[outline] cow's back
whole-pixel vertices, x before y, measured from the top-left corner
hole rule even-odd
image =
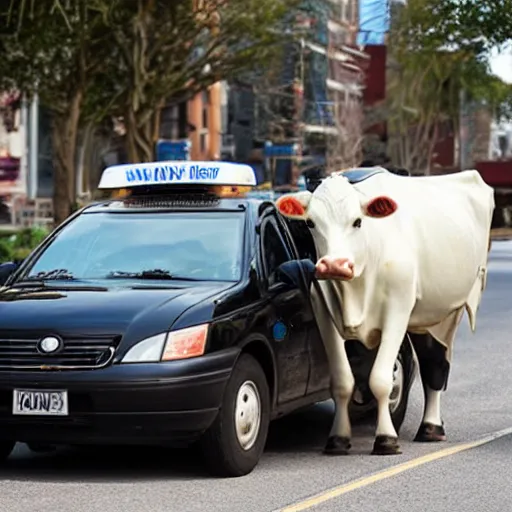
[[[449,313],[469,305],[470,318],[474,328],[474,317],[484,283],[494,199],[492,188],[485,183],[477,171],[466,171],[452,175],[429,177],[404,177],[385,173],[371,178],[355,187],[369,197],[385,194],[398,201],[398,211],[388,219],[379,219],[372,222],[380,236],[387,236],[385,257],[402,261],[406,258],[413,258],[416,270],[415,282],[417,301],[411,317],[411,327],[425,327],[437,324]],[[376,223],[386,223],[380,226]]]

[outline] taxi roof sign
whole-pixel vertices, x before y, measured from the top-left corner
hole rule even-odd
[[[257,185],[256,177],[253,169],[249,165],[230,162],[210,161],[159,161],[147,163],[118,165],[107,167],[103,172],[98,187],[100,189],[124,189],[141,186],[164,185],[212,185],[253,186]]]

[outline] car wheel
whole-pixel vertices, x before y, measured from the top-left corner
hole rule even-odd
[[[409,368],[410,366],[408,358],[413,356],[408,349],[402,349],[399,354],[395,362],[393,373],[393,384],[390,396],[390,411],[393,424],[398,434],[404,421],[407,409],[410,387],[409,381],[411,377]],[[367,386],[363,389],[356,387],[352,400],[351,408],[358,417],[364,417],[376,413],[377,405],[375,400],[369,388]]]
[[[8,440],[3,440],[1,441],[0,442],[0,461],[3,461],[7,459],[11,454],[17,442]]]
[[[395,428],[398,433],[404,421],[407,409],[409,392],[408,391],[406,383],[406,371],[401,353],[395,362],[393,373],[393,386],[390,395],[390,402],[389,404],[392,421]]]
[[[239,359],[232,373],[225,390],[222,404],[216,419],[210,428],[203,436],[200,443],[207,463],[213,475],[227,477],[238,477],[250,473],[258,463],[262,454],[266,441],[270,417],[270,402],[269,389],[266,377],[259,363],[251,355],[243,354]]]

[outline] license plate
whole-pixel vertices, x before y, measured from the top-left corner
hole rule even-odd
[[[15,389],[13,395],[13,415],[33,415],[68,416],[68,398],[67,391],[57,390],[29,390]]]

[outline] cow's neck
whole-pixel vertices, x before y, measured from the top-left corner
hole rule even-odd
[[[339,306],[342,311],[344,330],[351,333],[359,328],[363,323],[365,316],[365,312],[367,308],[366,300],[367,294],[367,281],[364,274],[350,282],[336,281],[331,281],[331,285],[337,297]]]

